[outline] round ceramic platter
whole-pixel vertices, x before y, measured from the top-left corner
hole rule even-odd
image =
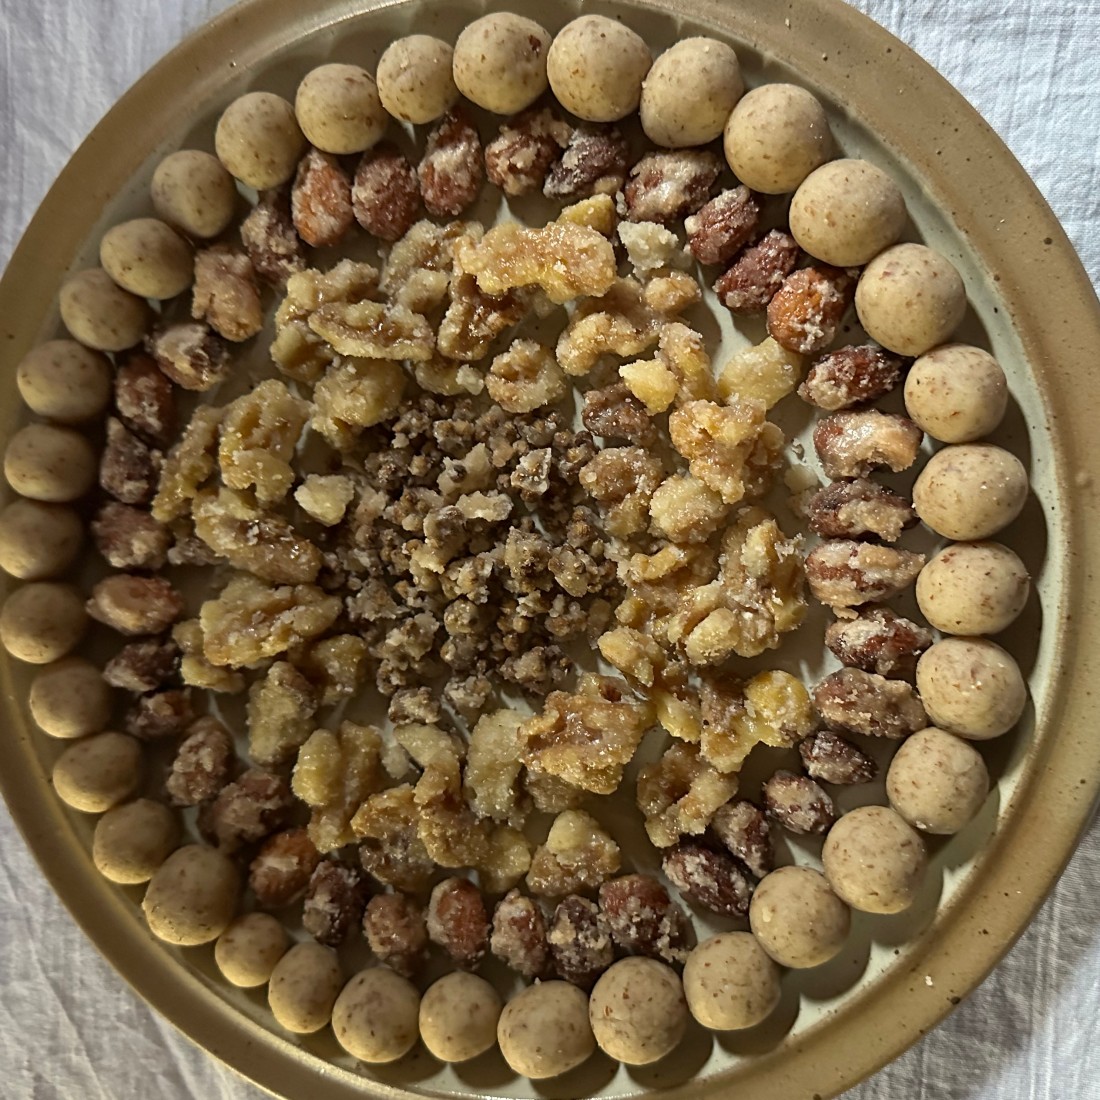
[[[1084,375],[1100,342],[1100,307],[1069,243],[1035,188],[994,134],[949,86],[899,41],[838,0],[806,0],[788,5],[768,0],[642,0],[582,5],[628,22],[657,53],[681,37],[702,32],[734,44],[750,84],[790,79],[821,96],[844,151],[873,160],[902,184],[913,221],[908,236],[939,248],[962,271],[972,308],[958,338],[990,347],[1007,372],[1014,401],[995,440],[1019,455],[1029,470],[1034,492],[1023,515],[1003,536],[1026,562],[1035,583],[1032,600],[1021,619],[1000,639],[1029,675],[1032,703],[1016,731],[982,748],[995,785],[979,817],[950,842],[931,843],[929,879],[916,905],[901,917],[856,916],[848,947],[835,961],[811,972],[785,974],[783,999],[768,1022],[748,1032],[713,1035],[694,1027],[675,1056],[646,1069],[627,1069],[599,1055],[569,1075],[535,1085],[512,1074],[495,1051],[461,1067],[443,1069],[420,1048],[395,1066],[363,1070],[339,1050],[330,1033],[293,1041],[273,1025],[262,993],[231,990],[215,971],[211,948],[171,949],[152,938],[140,915],[141,889],[121,889],[100,878],[88,856],[94,819],[64,809],[48,785],[50,766],[63,747],[36,731],[24,706],[32,669],[0,657],[8,712],[0,736],[5,763],[0,782],[13,814],[52,884],[97,946],[139,993],[200,1045],[264,1087],[288,1098],[447,1096],[682,1096],[737,1095],[763,1100],[815,1100],[839,1093],[901,1052],[974,987],[1019,934],[1068,858],[1100,790],[1100,741],[1093,736],[1089,692],[1099,664],[1098,590],[1087,565],[1097,554],[1095,508],[1100,462],[1090,444],[1100,400]],[[413,30],[451,39],[485,8],[476,3],[251,0],[218,18],[166,58],[119,102],[70,162],[38,212],[0,284],[0,335],[11,367],[35,343],[60,334],[55,295],[63,275],[94,263],[99,239],[108,226],[147,213],[148,179],[161,156],[180,147],[210,148],[217,115],[237,95],[256,88],[292,96],[301,75],[324,60],[354,61],[371,69],[390,40]],[[518,0],[508,6],[556,30],[581,10],[577,2]],[[1,383],[0,434],[8,437],[23,417],[10,368]],[[841,808],[882,799],[881,785],[840,797]],[[727,351],[746,340],[726,327],[714,337]],[[790,859],[813,860],[813,849],[791,846]]]

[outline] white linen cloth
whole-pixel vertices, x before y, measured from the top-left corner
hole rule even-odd
[[[41,876],[5,809],[0,805],[0,1095],[8,1100],[123,1100],[127,1098],[256,1100],[264,1094],[194,1046],[135,996],[80,932]],[[849,1100],[1093,1100],[1100,1097],[1100,845],[1100,826],[1094,825],[1037,919],[999,968],[946,1022],[893,1064],[848,1094]],[[1100,39],[1100,0],[856,0],[861,8],[921,53],[976,105],[1030,172],[1068,231],[1096,286],[1100,276],[1100,100],[1095,49]],[[6,263],[35,208],[77,144],[125,89],[186,34],[229,5],[222,0],[0,0],[0,268]]]

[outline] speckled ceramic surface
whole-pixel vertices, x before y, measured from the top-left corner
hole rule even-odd
[[[1033,704],[1018,730],[984,749],[996,786],[978,820],[949,842],[934,844],[930,879],[916,907],[900,918],[858,918],[847,950],[819,972],[785,975],[781,1008],[759,1029],[722,1038],[694,1029],[670,1064],[628,1071],[599,1056],[571,1075],[537,1086],[515,1078],[496,1054],[444,1073],[423,1053],[364,1077],[328,1037],[292,1042],[272,1031],[263,997],[228,990],[215,970],[209,948],[175,951],[153,941],[140,918],[140,890],[120,890],[99,878],[87,854],[93,821],[63,809],[48,786],[49,766],[62,747],[36,734],[23,706],[31,670],[3,658],[2,672],[9,709],[0,785],[47,874],[100,949],[144,996],[196,1041],[269,1089],[290,1097],[442,1095],[578,1096],[643,1094],[656,1088],[687,1097],[725,1094],[788,1100],[834,1095],[892,1057],[931,1026],[980,979],[1022,928],[1064,863],[1100,787],[1100,747],[1090,729],[1097,591],[1087,568],[1094,553],[1097,462],[1090,449],[1095,404],[1086,379],[1100,336],[1100,307],[1061,230],[1034,188],[992,132],[933,71],[887,33],[835,0],[765,1],[584,5],[620,16],[646,37],[655,52],[690,32],[715,34],[737,47],[750,83],[783,78],[804,84],[823,97],[843,147],[892,171],[905,190],[916,233],[948,255],[964,274],[973,309],[960,335],[990,347],[1006,369],[1014,401],[997,439],[1025,460],[1035,489],[1024,515],[1006,535],[1036,578],[1036,593],[1022,619],[1001,640],[1029,674]],[[291,93],[304,71],[323,60],[358,60],[370,69],[391,37],[416,29],[451,39],[483,6],[398,3],[358,11],[324,0],[306,10],[288,0],[255,0],[223,16],[171,55],[122,100],[73,159],[33,222],[0,286],[0,338],[13,365],[33,343],[56,334],[56,289],[63,273],[88,264],[106,227],[146,210],[147,181],[160,155],[180,146],[210,147],[214,124],[225,103],[246,89]],[[555,30],[577,12],[579,4],[510,4]],[[6,436],[21,416],[9,371],[0,429]]]

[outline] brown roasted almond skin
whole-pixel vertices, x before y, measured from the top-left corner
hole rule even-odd
[[[769,304],[798,263],[802,251],[794,238],[784,231],[773,229],[763,235],[759,240],[745,248],[722,276],[715,282],[714,289],[723,305],[738,316],[765,312]]]
[[[431,215],[456,217],[475,201],[480,191],[484,170],[482,145],[477,131],[465,110],[458,106],[441,118],[428,136],[425,152],[417,170],[424,205]]]
[[[689,900],[712,912],[731,917],[743,917],[747,914],[755,884],[738,861],[728,854],[692,840],[684,840],[663,855],[662,868],[669,881]]]
[[[886,676],[901,674],[910,676],[915,670],[916,660],[922,652],[931,646],[934,638],[929,630],[885,607],[865,608],[856,619],[843,619],[830,624],[825,633],[825,644],[843,665]]]
[[[503,124],[497,137],[485,146],[485,163],[488,180],[510,197],[522,196],[542,189],[551,165],[569,143],[572,131],[569,125],[560,120],[547,108],[532,108],[513,117]]]
[[[820,265],[797,270],[787,277],[767,306],[767,326],[769,335],[787,350],[806,355],[816,354],[825,350],[834,340],[841,321],[854,300],[857,273],[853,270]]]
[[[762,878],[774,868],[774,856],[770,836],[770,826],[764,811],[749,800],[735,799],[720,808],[711,820],[711,830],[729,852],[743,863],[757,879]]]
[[[806,559],[805,572],[812,594],[821,602],[835,608],[856,608],[868,603],[877,603],[898,595],[914,582],[924,564],[924,555],[878,544],[836,539],[823,542],[811,550]]]
[[[618,127],[583,124],[574,129],[559,159],[550,166],[543,187],[543,193],[549,199],[566,202],[601,194],[613,195],[622,188],[629,165],[629,145]]]
[[[127,428],[154,446],[163,448],[171,442],[176,426],[173,383],[158,369],[153,359],[142,352],[134,351],[129,354],[118,368],[115,378],[115,401],[119,417]]]
[[[457,965],[464,969],[474,970],[481,962],[488,949],[491,926],[481,894],[477,887],[467,879],[453,877],[436,884],[431,893],[427,918],[427,928],[430,939],[444,950]]]
[[[599,888],[599,907],[613,940],[618,947],[632,954],[640,954],[672,964],[684,962],[694,942],[690,920],[661,883],[650,875],[630,874],[606,881]]]
[[[756,232],[760,220],[761,208],[759,199],[745,186],[720,192],[696,213],[687,218],[685,225],[688,235],[688,247],[700,263],[709,265],[727,263],[746,245]]]
[[[545,976],[549,966],[549,951],[546,922],[537,902],[513,889],[497,904],[493,917],[491,940],[491,952],[509,967],[528,979]]]
[[[354,216],[363,229],[384,241],[393,242],[402,237],[415,222],[421,203],[420,186],[416,170],[408,160],[392,143],[383,142],[363,154],[356,170],[352,190],[352,203]]]
[[[722,163],[716,155],[706,150],[687,149],[683,150],[651,152],[642,157],[632,169],[623,190],[623,208],[627,219],[638,222],[649,221],[673,224],[698,211],[707,201],[722,168]]]
[[[314,247],[332,247],[341,241],[355,221],[352,205],[352,181],[336,157],[312,148],[299,164],[291,193],[292,220],[298,235],[308,244]]]
[[[821,356],[811,367],[805,379],[798,389],[799,396],[809,403],[828,411],[838,411],[877,400],[894,390],[901,381],[903,370],[907,361],[874,345],[845,346]]]
[[[916,460],[924,434],[912,420],[899,414],[887,413],[873,410],[841,411],[822,418],[815,427],[813,434],[814,446],[826,475],[832,478],[864,478],[877,468],[887,468],[896,473],[909,468]]]
[[[893,680],[858,669],[846,668],[826,676],[815,688],[813,694],[815,706],[831,730],[899,740],[927,727],[928,719],[923,707],[912,686],[903,680]]]
[[[424,912],[420,905],[407,894],[395,892],[388,894],[377,894],[368,901],[363,919],[363,930],[369,946],[379,961],[405,977],[412,978],[420,969],[427,955],[428,941]]]
[[[877,772],[877,763],[851,742],[831,730],[822,730],[803,740],[799,746],[799,753],[804,767],[809,775],[817,780],[835,785],[852,785],[866,783],[874,779]]]
[[[305,269],[307,261],[305,245],[296,232],[291,213],[289,189],[285,187],[261,193],[257,204],[241,224],[240,233],[241,241],[259,277],[277,287],[284,287],[289,276]]]
[[[831,797],[811,778],[780,769],[764,784],[763,793],[769,815],[788,831],[798,835],[820,835],[826,833],[836,819],[837,813]]]
[[[160,451],[151,448],[117,419],[109,417],[106,424],[107,440],[100,459],[99,484],[105,491],[124,505],[147,505],[156,493],[162,456]]]
[[[614,962],[614,946],[606,920],[596,903],[577,895],[569,895],[558,904],[548,931],[548,939],[551,958],[558,976],[583,989],[590,989],[600,974]]]
[[[837,481],[817,491],[804,506],[811,530],[822,538],[841,538],[850,539],[874,536],[891,543],[897,541],[904,530],[914,526],[919,520],[910,502],[882,485],[863,478]]]

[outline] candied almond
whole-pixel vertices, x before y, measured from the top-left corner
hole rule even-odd
[[[316,247],[332,247],[341,241],[355,220],[352,207],[352,181],[336,157],[312,147],[299,163],[291,192],[292,221],[298,234],[308,245]]]
[[[535,107],[522,112],[505,121],[501,126],[498,136],[485,146],[485,167],[489,181],[500,188],[506,195],[514,197],[525,195],[542,188],[551,164],[568,144],[572,133],[572,128],[558,118],[547,108]]]
[[[183,598],[170,582],[164,578],[118,573],[109,576],[95,585],[86,606],[89,615],[94,619],[125,635],[159,634],[168,628],[182,613],[184,606]]]
[[[321,858],[304,828],[294,828],[275,833],[266,839],[249,866],[249,885],[255,895],[258,906],[265,909],[283,908],[304,894]]]
[[[788,276],[794,271],[801,253],[798,244],[790,234],[773,228],[754,243],[746,247],[714,285],[714,289],[723,305],[736,315],[763,313]]]
[[[639,533],[646,528],[652,495],[663,480],[664,470],[660,459],[642,447],[608,447],[598,452],[580,471],[580,485],[600,504],[604,528],[608,534],[623,538]]]
[[[916,525],[918,518],[910,502],[883,486],[864,478],[838,480],[814,493],[803,506],[812,532],[824,538],[856,538],[873,535],[887,542],[895,542],[906,528]]]
[[[627,218],[632,221],[652,221],[667,224],[677,222],[703,208],[723,167],[720,158],[710,151],[694,149],[648,152],[634,165],[623,188],[621,203]]]
[[[384,241],[396,241],[404,235],[415,222],[421,199],[420,184],[416,170],[405,156],[391,142],[382,142],[364,153],[356,169],[352,190],[352,199],[354,216],[362,228]]]
[[[107,436],[99,467],[99,483],[104,490],[124,504],[133,505],[148,504],[157,492],[158,474],[161,467],[161,453],[151,448],[115,418],[109,417],[107,421]]]
[[[761,212],[760,200],[747,187],[741,186],[721,192],[686,219],[685,226],[688,236],[688,246],[695,257],[702,264],[726,263],[744,247],[756,231]]]
[[[874,760],[845,738],[829,730],[820,730],[799,744],[800,757],[807,772],[814,779],[836,785],[849,785],[870,782],[877,775],[877,766]]]
[[[158,570],[165,565],[171,540],[171,532],[145,510],[109,500],[100,508],[90,526],[93,538],[97,548],[108,564],[118,569],[135,569]]]
[[[901,593],[914,582],[925,562],[925,555],[876,544],[837,539],[825,541],[811,550],[805,561],[805,575],[811,591],[819,601],[834,608],[837,612],[888,599]]]
[[[293,809],[294,799],[286,780],[279,776],[261,769],[250,768],[234,781],[222,787],[214,799],[201,807],[198,822],[200,831],[205,838],[230,852],[235,851],[240,845],[258,841],[285,826]]]
[[[903,680],[892,680],[855,668],[846,668],[826,676],[814,689],[814,702],[825,723],[834,730],[893,739],[902,739],[926,727],[928,718],[914,688]]]
[[[224,725],[212,717],[200,717],[187,727],[185,737],[176,750],[164,788],[172,805],[183,807],[197,805],[215,797],[228,781],[235,756],[232,737]]]
[[[258,202],[240,225],[240,238],[257,274],[266,281],[278,287],[284,286],[289,278],[306,267],[306,250],[294,227],[291,214],[288,188],[260,192]]]
[[[556,908],[547,933],[550,956],[559,977],[584,989],[590,989],[600,974],[614,962],[614,947],[607,924],[596,903],[574,894],[563,899]]]
[[[167,445],[175,432],[176,414],[172,383],[158,368],[154,360],[143,352],[130,352],[117,368],[114,385],[115,403],[119,418],[127,428],[155,446],[162,447]]]
[[[167,689],[138,696],[123,718],[123,726],[126,732],[142,741],[154,741],[180,736],[193,720],[190,692],[186,689]]]
[[[714,834],[730,853],[743,863],[757,879],[762,878],[772,870],[774,863],[769,824],[766,814],[760,807],[747,800],[733,800],[716,810],[710,825]]]
[[[629,953],[654,958],[669,964],[683,964],[695,942],[690,920],[679,905],[671,899],[667,890],[653,877],[641,874],[630,874],[604,882],[599,889],[599,908],[615,946]]]
[[[822,356],[815,361],[798,391],[804,401],[828,411],[837,411],[876,400],[894,390],[900,382],[905,360],[874,345],[842,347]]]
[[[477,131],[465,110],[460,106],[451,110],[438,121],[428,135],[425,151],[417,170],[424,205],[433,216],[456,217],[475,201],[480,190],[484,171],[481,142]]]
[[[669,881],[689,900],[715,913],[730,917],[743,917],[747,915],[754,886],[752,881],[735,858],[726,853],[693,841],[682,841],[663,855],[662,868]]]
[[[913,671],[917,657],[932,644],[933,636],[929,630],[910,620],[899,616],[887,607],[864,608],[855,619],[835,621],[825,631],[825,644],[843,665],[886,676]]]
[[[816,782],[808,777],[780,769],[763,785],[763,795],[769,815],[788,831],[799,835],[824,834],[836,820],[837,814],[832,799]]]
[[[786,278],[767,306],[767,323],[769,335],[785,348],[800,354],[814,354],[823,350],[833,341],[843,318],[854,298],[856,275],[854,271],[821,265],[796,270]]]
[[[352,867],[332,860],[325,860],[318,864],[310,877],[303,906],[302,925],[318,942],[331,947],[341,944],[362,919],[366,901],[367,887],[359,871]]]
[[[245,341],[258,333],[263,326],[264,311],[253,265],[247,254],[226,244],[216,244],[196,252],[194,267],[195,276],[191,310],[193,320],[206,323],[221,336],[235,343]]]
[[[460,968],[467,970],[477,969],[488,949],[491,926],[481,894],[475,885],[467,879],[452,877],[441,881],[432,889],[427,912],[427,929],[430,940],[441,947]]]
[[[545,197],[559,201],[570,201],[598,194],[614,195],[623,185],[629,165],[629,145],[618,127],[582,124],[573,129],[560,158],[549,168],[543,188]]]
[[[549,950],[545,918],[537,903],[513,888],[497,905],[493,914],[490,948],[493,954],[510,968],[529,980],[545,976],[549,962]]]
[[[824,471],[829,478],[851,478],[866,477],[874,468],[885,467],[896,473],[908,469],[916,460],[924,434],[913,421],[903,415],[872,410],[842,411],[822,418],[814,428],[813,442]]]
[[[227,377],[231,365],[228,348],[223,340],[207,324],[196,322],[182,322],[168,325],[147,338],[146,346],[159,368],[170,380],[186,390],[205,392],[215,387]]]
[[[104,667],[103,678],[111,686],[137,693],[152,691],[164,685],[178,671],[180,652],[174,641],[153,641],[133,642],[123,647]]]
[[[424,911],[416,901],[404,893],[375,894],[367,904],[363,920],[363,928],[368,945],[379,961],[403,976],[411,978],[419,971],[427,955],[428,937]]]

